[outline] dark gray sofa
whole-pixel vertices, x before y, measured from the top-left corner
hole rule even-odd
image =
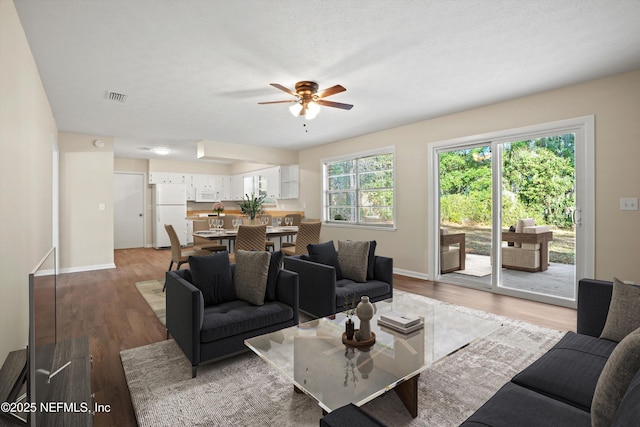
[[[613,283],[609,282],[582,278],[579,283],[578,300],[577,333],[569,332],[549,351],[517,375],[463,423],[465,427],[478,426],[508,427],[517,426],[591,426],[591,403],[600,374],[617,343],[599,337],[605,325],[612,295]],[[640,425],[640,371],[638,371],[627,390],[614,418],[613,427],[623,427]]]
[[[196,376],[198,363],[247,350],[243,340],[256,336],[268,333],[298,324],[298,274],[280,269],[276,284],[275,301],[265,300],[264,305],[256,306],[239,299],[205,307],[202,292],[192,284],[190,269],[166,272],[166,317],[167,335],[171,334],[192,365],[192,377]],[[236,264],[231,264],[232,275]]]
[[[299,256],[284,257],[284,268],[299,274],[300,290],[299,306],[301,310],[316,317],[326,317],[346,310],[345,303],[347,295],[350,303],[354,300],[357,304],[362,296],[369,296],[370,301],[374,302],[392,298],[393,294],[393,259],[381,256],[375,256],[373,271],[373,277],[365,282],[361,283],[348,279],[337,280],[335,267],[303,259]]]

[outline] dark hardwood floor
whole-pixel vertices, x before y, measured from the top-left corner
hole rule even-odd
[[[120,358],[120,351],[161,341],[166,337],[166,331],[135,287],[136,282],[154,279],[162,279],[169,264],[170,250],[138,249],[115,250],[115,269],[66,274],[60,275],[58,299],[59,303],[58,314],[59,335],[61,339],[77,337],[85,335],[89,337],[90,351],[93,357],[92,388],[97,403],[110,405],[111,412],[95,414],[94,425],[98,427],[117,425],[121,427],[137,425]],[[497,314],[560,330],[575,330],[576,316],[575,310],[548,305],[451,285],[415,279],[404,276],[394,276],[394,287],[436,299]]]

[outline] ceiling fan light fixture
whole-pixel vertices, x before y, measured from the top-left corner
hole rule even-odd
[[[315,118],[320,111],[320,106],[316,102],[310,101],[307,105],[305,116],[306,120],[311,120]]]
[[[303,107],[301,103],[302,102],[296,102],[289,107],[289,109],[292,115],[295,117],[299,116],[301,111]]]

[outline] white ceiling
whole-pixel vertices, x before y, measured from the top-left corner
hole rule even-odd
[[[298,0],[134,0],[19,0],[15,3],[60,131],[114,136],[116,156],[149,158],[153,155],[141,149],[163,144],[174,148],[173,159],[195,160],[196,141],[207,140],[295,149],[319,145],[625,71],[640,68],[640,0]],[[316,119],[309,121],[291,116],[287,104],[261,105],[257,102],[289,99],[289,95],[268,85],[275,82],[291,88],[300,80],[314,80],[323,88],[341,83],[348,90],[327,99],[355,105],[350,111],[324,107]],[[105,99],[108,90],[128,95],[124,104]]]

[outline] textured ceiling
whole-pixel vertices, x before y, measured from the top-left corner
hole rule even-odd
[[[114,136],[117,156],[150,157],[142,148],[165,144],[174,148],[173,159],[195,160],[195,142],[205,140],[297,149],[318,145],[634,69],[640,68],[640,0],[451,0],[439,1],[417,0],[317,0],[240,1],[186,0],[72,0],[19,0],[15,3],[60,131]],[[257,102],[288,99],[288,95],[269,86],[277,82],[292,89],[298,80],[314,80],[323,88],[341,83],[347,90],[328,99],[355,105],[350,111],[324,107],[315,120],[292,117],[286,108],[289,104],[261,105]],[[128,95],[125,104],[104,99],[108,90]]]

